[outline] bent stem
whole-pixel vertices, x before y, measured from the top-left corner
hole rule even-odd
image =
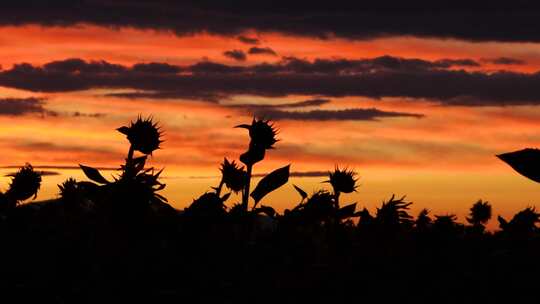
[[[335,204],[338,209],[339,207],[339,203],[340,191],[338,191],[334,190],[334,194]]]
[[[128,155],[126,161],[126,165],[125,169],[127,177],[128,176],[130,176],[132,170],[131,170],[133,166],[133,160],[134,150],[133,145],[130,145],[129,152],[128,150]]]
[[[222,190],[223,184],[224,186],[224,181],[223,177],[222,177],[218,187],[217,186],[216,193],[218,197],[219,197]]]
[[[250,184],[252,173],[252,169],[253,165],[252,164],[248,164],[247,167],[247,179],[245,187],[243,192],[242,203],[242,208],[245,213],[247,213],[248,209],[248,205],[250,188]]]

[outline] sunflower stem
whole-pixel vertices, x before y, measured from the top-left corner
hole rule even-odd
[[[247,179],[245,187],[243,194],[242,201],[242,207],[243,211],[247,213],[248,209],[248,205],[250,188],[250,184],[252,173],[252,169],[253,165],[252,164],[248,164],[247,167]]]
[[[339,203],[340,191],[338,191],[334,190],[335,202],[337,208],[339,208]]]
[[[133,165],[133,161],[134,149],[133,145],[130,145],[129,152],[128,150],[128,155],[126,160],[126,164],[125,169],[127,177],[128,176],[131,174]]]
[[[222,190],[223,184],[224,186],[224,181],[223,177],[222,177],[218,187],[217,187],[216,191],[216,195],[219,197]]]

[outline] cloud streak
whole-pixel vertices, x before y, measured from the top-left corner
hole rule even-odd
[[[421,114],[407,113],[400,112],[384,111],[373,108],[366,109],[355,109],[333,110],[293,111],[271,110],[264,110],[256,111],[254,115],[261,117],[269,118],[273,120],[289,120],[312,121],[344,121],[348,120],[355,121],[370,121],[377,120],[381,118],[400,117],[405,117],[420,118],[425,117]]]
[[[235,50],[237,49],[233,50],[225,51],[223,54],[224,56],[237,61],[245,61],[247,58],[246,54],[241,50]]]
[[[54,116],[58,115],[56,112],[50,111],[44,108],[44,99],[40,98],[31,97],[27,98],[0,98],[0,115],[9,116],[20,116],[30,114],[38,114]]]
[[[266,55],[277,56],[277,53],[272,49],[268,47],[253,47],[248,50],[248,54],[253,55]]]
[[[68,60],[51,62],[42,66],[36,66],[26,63],[16,65],[9,69],[0,71],[0,86],[38,92],[67,92],[101,88],[132,89],[137,92],[113,94],[117,97],[136,98],[162,98],[195,99],[217,102],[221,99],[241,94],[274,97],[298,95],[329,97],[361,96],[371,98],[398,97],[431,100],[447,105],[469,105],[473,106],[492,105],[529,105],[540,104],[540,73],[526,73],[503,71],[489,72],[452,69],[457,65],[477,65],[473,60],[443,60],[431,61],[384,56],[370,59],[353,60],[341,59],[316,59],[312,61],[295,58],[288,58],[273,64],[267,63],[245,66],[229,65],[205,61],[186,66],[169,66],[154,64],[158,69],[147,68],[142,70],[136,66],[124,66],[101,61]],[[180,72],[171,73],[174,69]]]
[[[329,99],[315,98],[317,99],[312,99],[301,101],[288,103],[276,104],[239,104],[229,105],[226,107],[235,108],[243,108],[252,110],[261,109],[270,109],[275,108],[279,109],[288,108],[300,108],[314,106],[319,106],[330,103],[332,101]]]

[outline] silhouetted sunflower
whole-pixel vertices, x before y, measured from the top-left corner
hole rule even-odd
[[[236,193],[240,191],[244,188],[247,181],[247,174],[243,167],[237,166],[234,160],[230,162],[225,158],[220,169],[222,173],[222,181],[228,188]]]
[[[18,172],[12,174],[8,174],[12,179],[8,189],[6,195],[10,198],[17,201],[22,201],[28,199],[33,196],[36,197],[41,185],[41,173],[34,171],[32,166],[27,163],[26,165],[20,168]]]
[[[116,129],[121,133],[127,136],[127,138],[132,146],[133,150],[138,151],[145,154],[152,154],[153,151],[160,148],[160,144],[164,141],[161,138],[162,133],[157,123],[152,122],[152,116],[145,119],[139,116],[135,122],[131,122],[129,127],[124,126]]]
[[[265,156],[265,149],[263,146],[257,145],[250,143],[249,150],[244,153],[240,156],[240,161],[247,165],[252,165],[263,160]]]
[[[244,128],[249,130],[249,134],[253,145],[262,147],[265,149],[272,149],[274,144],[278,141],[275,137],[278,132],[274,127],[273,123],[270,122],[270,120],[264,120],[262,119],[258,120],[254,118],[251,125],[244,124],[235,126],[239,128]]]
[[[65,199],[68,200],[72,199],[76,197],[79,191],[77,182],[73,177],[72,179],[71,177],[66,180],[60,185],[58,185],[59,189],[59,196]]]
[[[346,168],[341,170],[336,166],[334,172],[329,172],[329,181],[324,181],[331,184],[335,192],[350,193],[356,191],[357,186],[356,184],[357,180],[355,177],[356,173],[352,170],[347,170]]]

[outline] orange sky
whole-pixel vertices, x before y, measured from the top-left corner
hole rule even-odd
[[[536,202],[540,186],[520,176],[495,158],[495,154],[540,145],[538,106],[487,107],[441,106],[428,100],[413,100],[409,98],[384,98],[377,100],[364,97],[339,97],[319,109],[376,108],[380,110],[424,114],[424,118],[381,118],[376,121],[309,121],[280,120],[276,123],[280,131],[277,149],[269,152],[266,160],[254,169],[260,173],[291,163],[293,171],[323,171],[332,169],[335,164],[352,167],[359,173],[361,185],[358,193],[347,196],[349,200],[373,208],[392,194],[405,195],[414,202],[415,210],[426,207],[437,213],[457,213],[462,222],[469,206],[480,198],[491,201],[496,214],[508,215]],[[241,103],[276,104],[307,100],[318,96],[289,96],[277,98],[257,96],[235,96],[218,104],[191,100],[167,99],[130,99],[107,97],[103,95],[123,90],[98,89],[60,93],[41,93],[0,87],[0,98],[16,98],[37,97],[45,98],[45,108],[60,114],[56,116],[33,114],[18,116],[0,115],[1,141],[4,147],[0,159],[1,166],[18,165],[29,162],[35,165],[66,165],[119,166],[128,147],[125,138],[114,129],[127,123],[138,115],[154,115],[166,131],[164,149],[155,153],[152,164],[165,167],[166,193],[174,207],[181,208],[218,181],[214,178],[191,178],[217,176],[219,164],[223,157],[238,158],[247,144],[247,133],[232,126],[251,121],[248,113],[224,105]],[[469,69],[486,71],[505,70],[531,73],[540,70],[540,43],[475,43],[452,40],[408,38],[392,38],[354,42],[341,39],[318,40],[311,38],[288,37],[278,34],[249,34],[262,40],[260,47],[271,47],[279,56],[262,55],[249,57],[242,63],[222,56],[224,51],[235,49],[246,50],[250,47],[234,38],[205,35],[179,37],[166,32],[144,31],[129,29],[116,30],[82,25],[72,28],[27,26],[21,27],[0,27],[0,64],[4,70],[24,61],[38,66],[51,61],[72,58],[99,60],[130,66],[142,62],[161,62],[178,65],[185,65],[207,60],[229,64],[247,65],[263,62],[278,62],[284,55],[312,60],[318,58],[336,58],[359,59],[387,55],[428,60],[467,58],[482,62],[487,58],[507,57],[519,59],[527,63],[520,65],[499,65],[488,63]],[[265,204],[274,205],[280,210],[290,207],[298,200],[290,184],[267,198]],[[55,197],[57,184],[70,175],[82,178],[79,172],[70,170],[57,170],[62,175],[45,177],[40,198]],[[310,192],[320,187],[324,177],[312,178],[292,178],[291,182],[302,186]],[[74,116],[75,112],[104,115],[96,117]]]

